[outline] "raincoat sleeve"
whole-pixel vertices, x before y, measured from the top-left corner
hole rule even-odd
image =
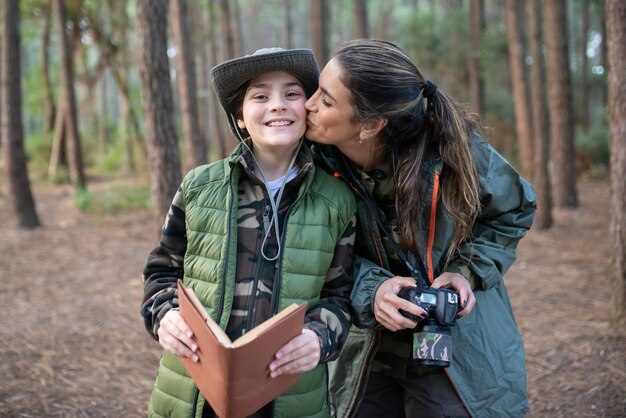
[[[472,151],[475,157],[479,176],[480,198],[482,210],[476,221],[472,238],[458,248],[459,257],[450,263],[446,270],[463,274],[470,282],[474,289],[485,290],[493,287],[499,283],[516,258],[516,248],[519,241],[531,227],[536,208],[536,197],[532,186],[516,172],[510,164],[491,146],[481,138],[475,136]]]
[[[383,328],[376,320],[374,313],[374,306],[375,294],[382,283],[395,275],[374,263],[360,256],[356,256],[354,264],[353,275],[355,283],[351,294],[353,314],[353,323],[360,328]]]

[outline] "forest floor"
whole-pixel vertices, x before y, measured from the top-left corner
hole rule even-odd
[[[160,347],[144,330],[139,310],[142,293],[141,271],[147,254],[157,239],[150,212],[145,210],[127,211],[112,215],[85,215],[75,208],[72,187],[40,185],[33,189],[43,227],[28,231],[18,230],[6,219],[0,226],[0,387],[0,417],[143,417],[160,355]],[[531,231],[519,246],[519,258],[505,278],[525,343],[528,375],[527,384],[531,407],[528,417],[626,417],[626,329],[608,325],[612,284],[609,279],[608,188],[606,181],[586,180],[579,185],[581,209],[555,212],[555,227],[546,232]],[[12,213],[4,183],[0,189],[0,213]],[[95,194],[109,186],[110,178],[90,183],[89,188]]]

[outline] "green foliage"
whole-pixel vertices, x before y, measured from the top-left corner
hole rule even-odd
[[[152,206],[149,187],[145,185],[121,185],[117,184],[96,193],[86,189],[78,190],[75,198],[76,206],[84,213],[104,215],[109,214],[115,214],[120,212],[129,210],[146,209]]]
[[[604,167],[608,166],[610,157],[609,144],[609,131],[606,123],[607,117],[607,109],[605,107],[598,110],[598,117],[605,122],[601,124],[593,125],[587,133],[583,132],[578,126],[576,130],[576,146],[578,153],[583,155],[585,159],[590,163],[592,167]]]
[[[88,213],[92,211],[93,207],[93,198],[92,193],[85,189],[79,189],[76,193],[75,199],[76,205],[82,212]]]
[[[121,141],[117,141],[118,143],[107,147],[103,154],[96,156],[94,164],[94,171],[101,173],[114,173],[119,172],[122,167],[124,159],[125,158],[123,144],[120,144]]]
[[[36,179],[42,179],[46,178],[51,150],[51,139],[40,131],[36,131],[25,138],[25,151],[27,156],[30,172],[34,177]]]

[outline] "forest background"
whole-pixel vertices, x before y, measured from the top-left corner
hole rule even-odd
[[[602,312],[603,332],[624,335],[624,235],[626,124],[625,4],[619,0],[505,0],[218,0],[143,0],[120,2],[109,0],[0,0],[2,14],[0,38],[0,154],[0,207],[8,212],[0,242],[11,272],[0,281],[18,291],[16,304],[27,314],[36,311],[21,279],[29,277],[29,266],[44,276],[58,271],[59,258],[40,256],[35,264],[21,263],[22,254],[44,254],[53,233],[93,225],[103,227],[86,246],[95,245],[94,257],[107,246],[127,246],[143,260],[156,239],[166,211],[184,173],[192,167],[225,157],[236,145],[210,87],[208,72],[214,64],[270,46],[313,49],[322,68],[339,42],[364,36],[394,41],[412,57],[428,79],[482,116],[488,140],[536,187],[540,205],[533,230],[559,236],[587,214],[594,216],[580,191],[605,191],[601,229],[604,233],[604,258],[596,259],[607,289]],[[64,379],[51,359],[58,355],[59,347],[37,348],[33,334],[24,335],[26,350],[1,344],[2,371],[15,378],[14,383],[0,380],[0,416],[28,415],[30,409],[10,406],[23,399],[10,388],[28,386],[28,378],[38,380],[40,390]],[[116,272],[136,271],[135,277],[121,276],[118,293],[100,296],[121,298],[128,292],[133,295],[130,312],[135,312],[141,296],[140,279],[141,261],[128,261]],[[47,365],[33,376],[10,369],[29,353]],[[35,409],[51,415],[75,414],[82,409],[62,409],[67,400],[58,395],[57,402],[45,401]],[[614,391],[623,393],[626,372],[623,360],[609,373]],[[143,238],[143,246],[132,246],[136,241],[112,242],[116,228],[134,231]],[[65,292],[85,298],[93,282],[78,280],[69,285]],[[71,253],[86,249],[80,238],[62,245]],[[143,382],[132,386],[143,403],[150,386]],[[66,309],[38,299],[52,317]],[[129,321],[140,322],[139,316],[119,322],[116,329],[124,334]],[[623,400],[607,410],[626,412]],[[154,344],[146,349],[151,360],[159,353]],[[83,271],[96,267],[87,260],[81,260]],[[67,332],[83,332],[82,325],[72,325]],[[624,347],[624,338],[620,337],[611,347]],[[544,408],[560,410],[557,400]],[[16,322],[5,317],[0,328]],[[66,353],[81,347],[63,345]],[[513,305],[530,295],[522,293]],[[113,336],[107,343],[120,344]]]

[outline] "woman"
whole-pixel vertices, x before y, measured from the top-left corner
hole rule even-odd
[[[479,125],[464,109],[424,77],[411,60],[395,44],[375,40],[357,40],[342,44],[321,73],[317,92],[307,101],[308,119],[307,138],[320,144],[318,153],[332,171],[348,183],[359,198],[356,244],[355,285],[352,293],[353,321],[359,328],[352,328],[345,347],[335,366],[330,386],[338,416],[368,417],[521,416],[527,411],[524,350],[502,277],[514,261],[516,245],[530,227],[536,207],[533,190],[494,149],[479,136]],[[421,319],[431,315],[397,294],[403,289],[419,285],[420,276],[434,288],[453,288],[459,295],[461,310],[439,361],[453,349],[450,367],[426,366],[420,355],[421,333],[414,329]],[[404,316],[412,313],[414,321]]]
[[[278,350],[267,372],[273,377],[283,374],[301,374],[297,385],[252,415],[256,418],[305,415],[310,417],[327,418],[331,414],[327,396],[327,362],[336,358],[346,339],[350,324],[349,299],[351,289],[352,247],[355,234],[355,200],[346,185],[313,166],[311,151],[302,143],[306,125],[305,101],[316,89],[319,70],[311,49],[266,48],[249,55],[224,62],[211,70],[211,79],[219,100],[229,118],[230,127],[242,141],[230,158],[193,169],[185,178],[174,199],[163,228],[160,243],[150,254],[144,270],[144,296],[142,310],[146,328],[165,350],[148,407],[150,417],[214,417],[213,412],[185,371],[179,357],[187,357],[197,362],[197,348],[191,330],[178,311],[177,282],[180,278],[193,290],[214,320],[221,325],[232,341],[292,303],[307,303],[307,312],[303,332]]]

